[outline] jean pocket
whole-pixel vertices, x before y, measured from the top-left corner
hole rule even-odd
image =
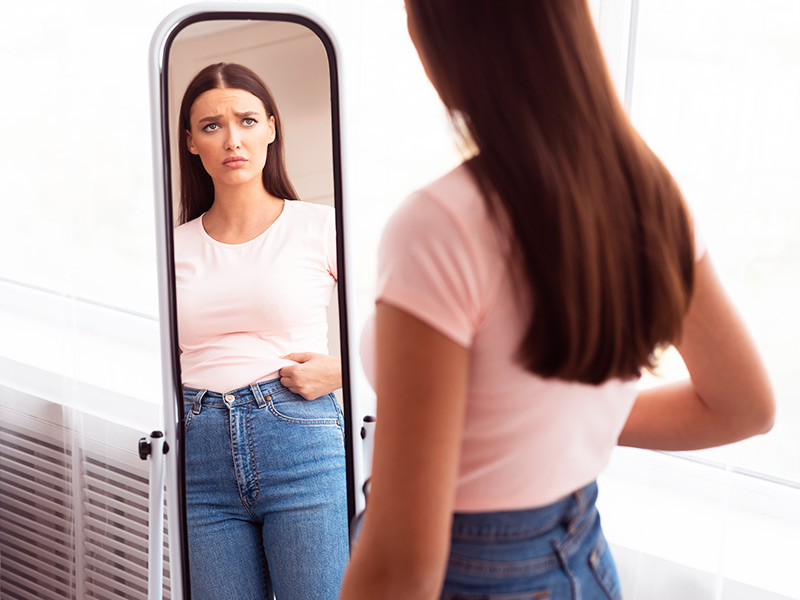
[[[336,407],[336,400],[329,394],[313,400],[307,400],[302,397],[287,390],[279,390],[270,395],[267,405],[268,409],[275,417],[284,422],[304,425],[327,426],[341,426],[343,421]]]
[[[589,564],[594,575],[599,585],[602,590],[610,600],[621,600],[621,594],[618,576],[612,555],[605,539],[602,535],[589,556]]]
[[[342,437],[342,442],[344,438],[345,423],[345,419],[343,411],[341,406],[334,393],[330,393],[328,396],[337,415],[340,432]]]

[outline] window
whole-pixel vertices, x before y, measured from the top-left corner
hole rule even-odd
[[[792,543],[800,531],[800,446],[795,432],[800,428],[800,394],[796,391],[795,341],[800,333],[800,321],[792,316],[800,300],[797,276],[800,246],[793,232],[800,221],[800,179],[797,175],[800,89],[800,42],[794,33],[800,25],[800,4],[790,1],[603,0],[600,4],[600,31],[614,34],[614,43],[604,39],[615,79],[635,126],[672,172],[683,189],[722,280],[743,315],[767,363],[778,401],[778,419],[770,434],[716,449],[671,455],[619,448],[602,479],[601,509],[626,588],[642,598],[800,598],[793,566],[800,558]],[[659,378],[646,377],[643,386],[686,377],[685,367],[674,350],[663,358]],[[619,52],[619,41],[628,31],[633,34],[625,52]]]
[[[800,218],[800,180],[796,166],[800,163],[800,40],[795,33],[800,25],[800,4],[792,0],[743,1],[641,0],[639,8],[631,114],[635,126],[675,175],[692,209],[723,282],[749,326],[764,357],[775,388],[779,414],[772,433],[733,445],[703,452],[698,455],[761,473],[800,482],[800,438],[800,394],[797,387],[796,343],[800,337],[798,269],[800,262],[800,238],[796,234]],[[682,364],[671,359],[664,367],[666,377],[679,376]]]

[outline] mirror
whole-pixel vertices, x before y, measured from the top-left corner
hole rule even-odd
[[[334,47],[326,31],[308,15],[238,10],[167,17],[160,47],[157,32],[152,51],[158,65],[158,138],[156,177],[162,176],[163,201],[160,213],[162,314],[168,316],[164,337],[165,391],[174,405],[165,409],[167,441],[175,449],[167,463],[168,510],[171,485],[178,487],[179,511],[169,511],[170,522],[178,521],[180,552],[171,552],[171,563],[183,564],[183,598],[223,598],[336,599],[348,555],[348,523],[356,508],[347,491],[353,487],[351,413],[348,382],[337,70]],[[176,477],[168,476],[172,459]]]

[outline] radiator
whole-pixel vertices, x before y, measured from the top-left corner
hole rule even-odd
[[[140,460],[135,450],[135,440],[143,433],[92,417],[78,415],[79,426],[64,425],[62,407],[28,395],[2,388],[0,407],[0,597],[4,600],[81,600],[85,598],[146,600],[147,596],[148,536],[148,463]],[[165,530],[164,598],[170,598]],[[121,447],[120,440],[130,440],[129,449]]]

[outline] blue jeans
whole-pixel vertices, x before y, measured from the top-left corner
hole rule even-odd
[[[442,596],[442,600],[616,600],[620,598],[620,588],[615,566],[601,529],[595,502],[597,495],[597,484],[593,483],[546,507],[526,510],[486,513],[459,513],[454,516],[450,556]]]
[[[223,394],[184,387],[186,491],[191,591],[193,600],[266,600],[272,588],[278,600],[333,600],[338,597],[342,575],[349,556],[343,414],[332,393],[308,402],[273,379]]]

